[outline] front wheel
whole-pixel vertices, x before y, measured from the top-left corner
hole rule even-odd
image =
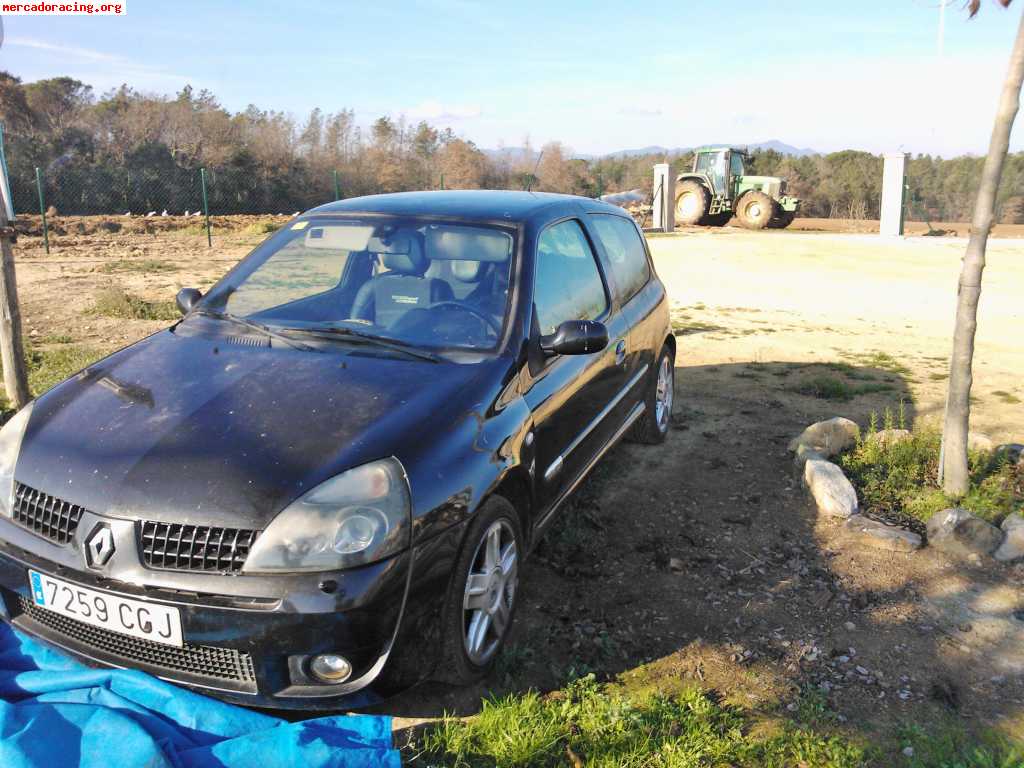
[[[436,677],[446,682],[465,685],[478,679],[489,671],[506,639],[514,616],[518,587],[519,559],[523,550],[521,529],[517,512],[506,499],[495,495],[484,503],[471,523],[446,596],[444,616],[444,659]]]
[[[648,444],[659,444],[665,441],[669,428],[674,398],[674,355],[672,349],[666,344],[662,349],[657,361],[655,369],[648,383],[645,398],[645,410],[635,423],[629,436],[633,441]]]
[[[765,193],[758,191],[752,191],[742,196],[738,202],[737,209],[737,217],[742,225],[748,229],[761,230],[768,226],[775,213],[775,202]]]

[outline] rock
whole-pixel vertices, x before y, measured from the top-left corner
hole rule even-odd
[[[669,563],[670,570],[677,573],[681,572],[685,570],[685,564],[682,559],[673,557],[674,558],[670,558]]]
[[[1006,459],[1009,464],[1015,464],[1024,467],[1024,445],[1017,443],[1001,444],[996,449],[996,453],[1002,456],[1005,455]]]
[[[1024,557],[1024,516],[1019,512],[1014,512],[1005,518],[1001,527],[1005,535],[1003,541],[993,555],[995,559],[1004,562],[1011,562]]]
[[[849,419],[841,417],[835,417],[808,426],[802,433],[791,441],[788,447],[789,451],[796,453],[800,445],[804,445],[816,451],[826,457],[831,457],[852,446],[856,443],[860,433],[858,425]]]
[[[827,457],[805,444],[799,444],[796,449],[794,462],[798,468],[802,468],[807,461],[814,459],[823,460]]]
[[[806,461],[804,472],[804,480],[817,506],[819,513],[827,514],[834,517],[848,518],[858,512],[858,504],[856,493],[852,485],[838,466],[830,462],[818,459]]]
[[[967,439],[968,450],[992,452],[994,449],[994,444],[990,437],[981,433],[969,432]]]
[[[974,516],[966,510],[959,508],[950,508],[935,513],[927,522],[928,544],[954,557],[970,559],[972,555],[976,557],[989,556],[1002,544],[1004,533],[994,526]]]
[[[921,536],[903,528],[893,526],[858,515],[854,515],[847,520],[845,527],[848,532],[861,543],[874,548],[897,552],[912,552],[920,549],[923,544]]]
[[[854,631],[856,630],[856,626],[853,622],[849,621],[848,621],[844,623],[844,628],[848,631]]]
[[[868,436],[868,442],[877,443],[883,446],[889,446],[910,439],[911,435],[911,431],[904,429],[883,429]]]
[[[908,746],[902,749],[902,753],[905,757],[909,758],[913,758],[915,754],[914,748],[912,746]]]

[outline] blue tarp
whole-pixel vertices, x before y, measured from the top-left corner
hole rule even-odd
[[[5,768],[200,768],[389,768],[401,766],[398,752],[391,749],[391,722],[389,717],[356,715],[331,716],[294,723],[199,695],[134,670],[92,670],[0,622],[0,767]]]

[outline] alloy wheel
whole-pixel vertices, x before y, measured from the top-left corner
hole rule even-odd
[[[495,653],[508,629],[516,592],[518,575],[518,561],[516,539],[512,528],[505,520],[497,520],[487,528],[475,551],[466,583],[463,602],[464,612],[464,648],[469,659],[478,666],[484,666]]]
[[[663,432],[667,429],[671,411],[674,393],[673,373],[669,357],[667,355],[662,358],[658,372],[655,397],[655,412],[658,428]]]

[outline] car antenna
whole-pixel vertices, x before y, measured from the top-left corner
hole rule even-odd
[[[544,152],[542,149],[538,156],[533,172],[528,179],[525,191],[531,192],[532,182],[536,179],[536,174]]]

